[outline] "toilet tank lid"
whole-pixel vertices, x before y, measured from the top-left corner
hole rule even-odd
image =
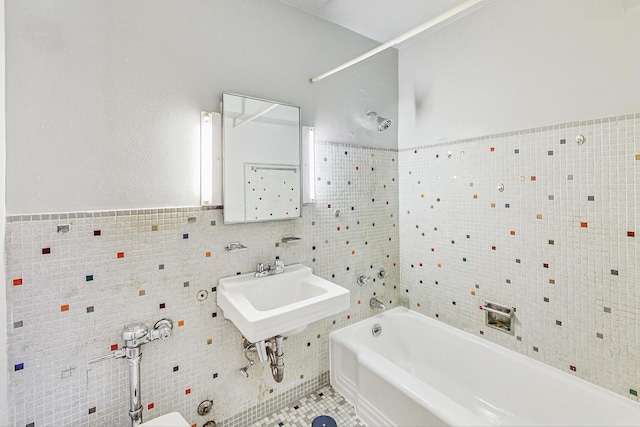
[[[149,421],[143,423],[138,426],[140,427],[190,427],[190,424],[184,419],[180,413],[176,412],[172,412],[153,419]]]

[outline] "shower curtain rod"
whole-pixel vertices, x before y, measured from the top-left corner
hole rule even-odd
[[[404,33],[389,41],[341,65],[331,70],[311,78],[309,82],[315,83],[331,75],[343,70],[364,60],[380,52],[403,42],[445,21],[454,17],[486,0],[468,0],[460,4]]]

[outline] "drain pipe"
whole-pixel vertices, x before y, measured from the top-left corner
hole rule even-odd
[[[284,374],[284,352],[283,345],[284,337],[279,335],[275,337],[275,352],[270,345],[267,349],[271,363],[271,367],[272,375],[275,381],[279,383],[283,380]]]

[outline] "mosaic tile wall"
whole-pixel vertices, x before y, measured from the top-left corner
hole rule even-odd
[[[397,152],[320,142],[316,147],[317,203],[303,208],[303,219],[259,224],[222,225],[221,210],[193,208],[81,213],[8,217],[6,233],[7,267],[8,340],[10,420],[14,426],[85,425],[128,425],[128,372],[125,360],[111,359],[89,365],[91,359],[104,355],[124,345],[119,335],[124,325],[141,320],[150,326],[166,316],[175,322],[172,339],[144,344],[141,368],[143,415],[146,420],[177,409],[196,427],[213,418],[224,426],[243,426],[327,383],[329,332],[376,313],[367,302],[375,293],[391,306],[401,303],[399,281]],[[285,379],[279,385],[272,380],[267,364],[255,363],[246,380],[238,370],[247,364],[242,353],[241,335],[216,307],[216,289],[218,278],[253,271],[256,263],[272,261],[277,255],[287,264],[301,262],[314,267],[316,274],[351,290],[351,310],[308,326],[304,332],[285,341]],[[358,274],[374,275],[382,266],[390,273],[388,279],[371,281],[365,288],[355,284]],[[215,403],[210,417],[201,417],[195,412],[199,402],[210,398]],[[226,243],[239,240],[249,248],[244,252],[226,252]],[[285,233],[304,238],[300,242],[289,244],[280,242]]]
[[[400,151],[401,272],[404,292],[409,298],[411,308],[502,345],[635,400],[640,386],[640,374],[638,357],[640,300],[638,285],[640,278],[640,243],[636,234],[640,223],[640,114],[635,114],[508,133]],[[515,336],[485,326],[482,306],[485,300],[516,308]],[[582,145],[575,141],[579,134],[587,139]]]

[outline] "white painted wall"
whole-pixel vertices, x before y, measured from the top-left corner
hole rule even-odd
[[[537,0],[497,0],[487,6],[437,31],[417,38],[399,52],[399,147],[404,148],[503,132],[640,111],[640,9],[637,4],[608,0],[565,0],[559,1]]]
[[[0,235],[5,236],[5,178],[5,158],[6,154],[5,145],[5,86],[0,83],[0,219]],[[0,348],[7,349],[7,312],[6,289],[5,264],[5,252],[4,243],[0,247],[0,283],[2,291],[0,294]],[[8,384],[8,367],[7,352],[3,350],[0,353],[0,426],[9,425],[9,419],[8,396],[7,392]],[[0,0],[0,82],[5,82],[5,39],[4,0]]]
[[[7,214],[199,205],[199,127],[201,110],[218,111],[223,90],[302,106],[302,124],[316,126],[316,139],[395,149],[397,127],[379,136],[372,123],[363,117],[368,108],[397,119],[397,51],[389,50],[349,70],[313,85],[307,79],[377,46],[373,41],[274,0],[137,0],[133,2],[125,0],[25,0],[6,3],[7,164]]]

